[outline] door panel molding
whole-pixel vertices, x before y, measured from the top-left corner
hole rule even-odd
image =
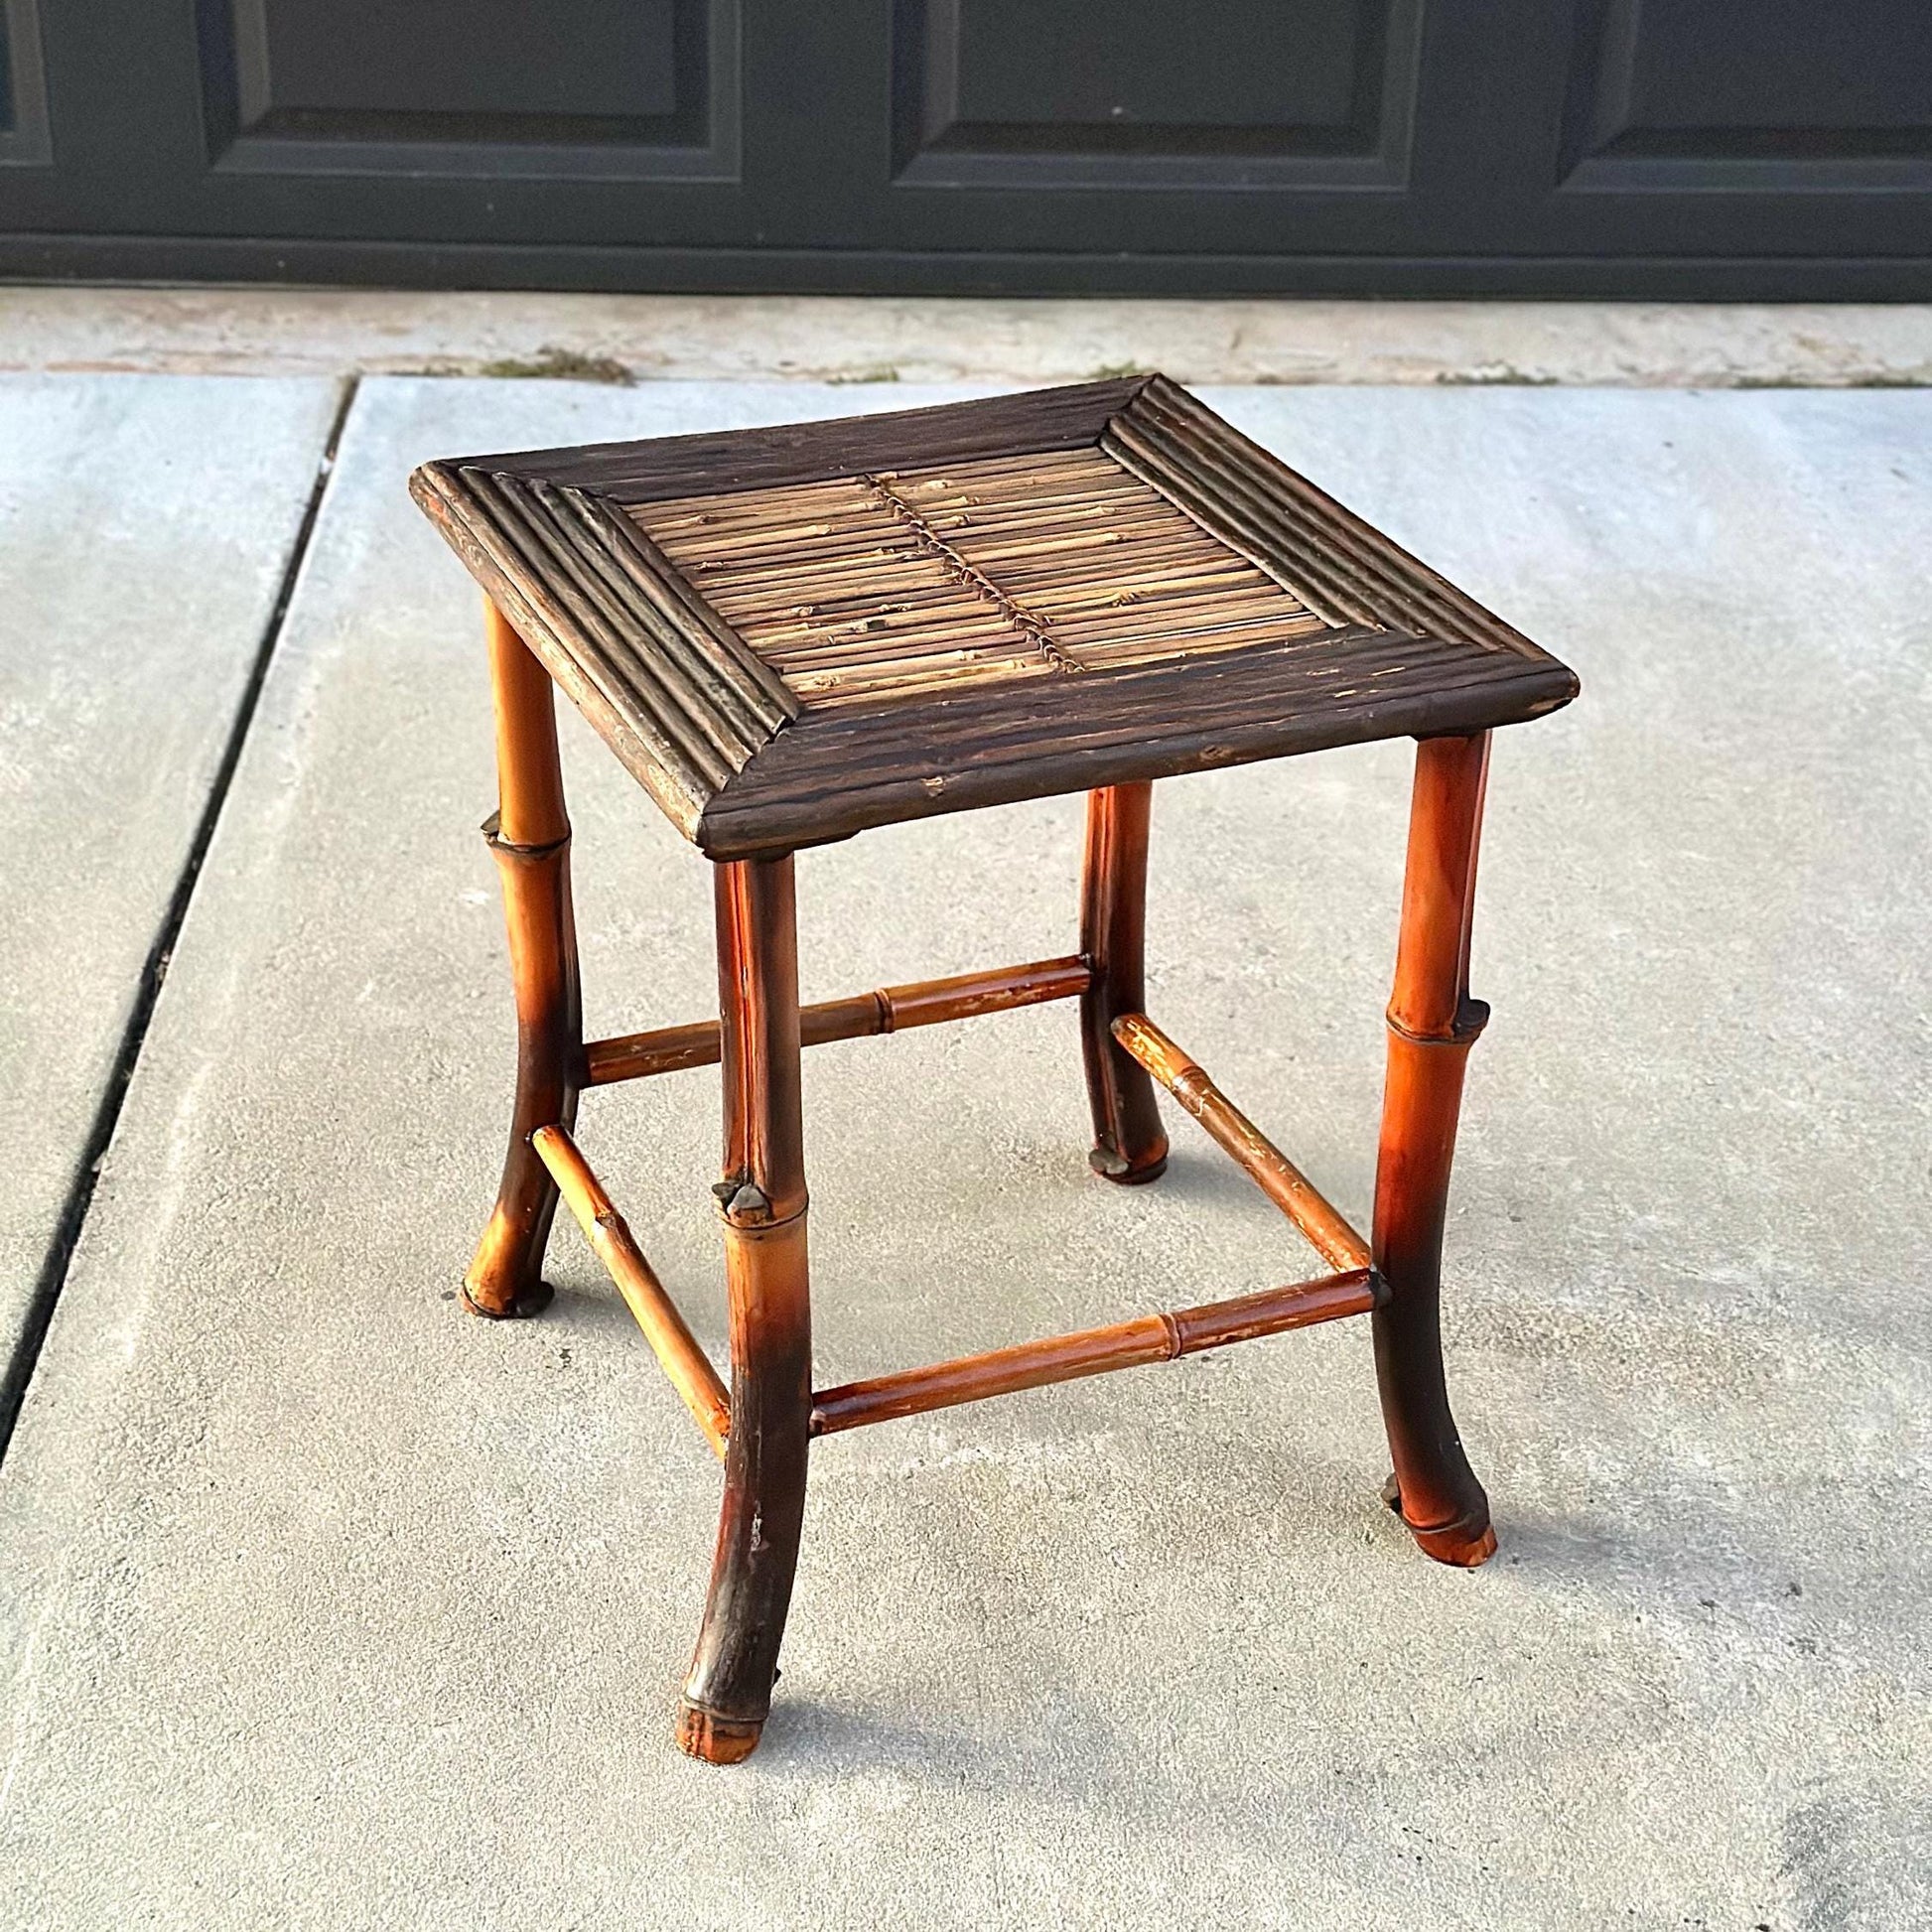
[[[38,0],[4,0],[0,7],[0,166],[46,167],[54,158],[42,52]]]

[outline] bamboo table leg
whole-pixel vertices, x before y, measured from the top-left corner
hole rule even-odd
[[[676,1740],[688,1753],[715,1762],[737,1762],[756,1748],[768,1708],[800,1540],[811,1413],[809,1309],[793,866],[789,857],[718,865],[716,891],[726,1131],[723,1178],[717,1188],[725,1228],[732,1383],[724,1499],[705,1617],[683,1693]]]
[[[565,811],[550,677],[492,603],[485,610],[496,724],[499,808],[483,829],[501,876],[518,1027],[517,1078],[509,1145],[494,1209],[466,1277],[463,1300],[473,1311],[496,1318],[536,1312],[551,1300],[540,1270],[558,1196],[554,1182],[530,1144],[529,1135],[542,1126],[574,1123],[583,1056],[577,953],[568,860],[570,829]]]
[[[1390,1297],[1372,1317],[1381,1402],[1395,1469],[1388,1495],[1425,1553],[1445,1563],[1473,1568],[1496,1550],[1486,1495],[1463,1451],[1448,1399],[1440,1334],[1441,1260],[1447,1198],[1466,1055],[1489,1013],[1467,990],[1470,922],[1489,735],[1426,740],[1419,744],[1394,993],[1388,1015],[1388,1061],[1374,1210],[1373,1257]]]
[[[1155,1180],[1166,1169],[1169,1144],[1161,1123],[1152,1078],[1113,1038],[1112,1024],[1120,1015],[1145,1011],[1145,901],[1152,782],[1139,781],[1093,790],[1088,796],[1081,906],[1081,948],[1093,975],[1081,1002],[1083,1058],[1097,1144],[1088,1158],[1095,1172],[1118,1183],[1137,1184]]]

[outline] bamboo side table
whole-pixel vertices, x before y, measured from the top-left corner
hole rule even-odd
[[[497,1201],[466,1280],[467,1306],[492,1318],[536,1312],[549,1299],[540,1266],[559,1197],[576,1216],[726,1471],[713,1578],[675,1734],[687,1752],[722,1763],[748,1756],[765,1723],[799,1545],[808,1450],[817,1436],[1366,1312],[1395,1471],[1384,1494],[1431,1558],[1472,1567],[1495,1550],[1486,1497],[1461,1449],[1446,1392],[1438,1312],[1445,1206],[1466,1055],[1488,1013],[1467,991],[1471,906],[1490,731],[1561,707],[1578,689],[1569,670],[1156,375],[841,422],[434,463],[415,473],[411,490],[485,589],[501,804],[484,827],[505,897],[520,1044],[509,1148]],[[1154,1086],[1166,1088],[1305,1234],[1329,1272],[1281,1288],[815,1391],[812,1382],[799,1053],[804,1045],[1077,999],[1097,1174],[1124,1185],[1155,1180],[1168,1157]],[[1144,1012],[1144,900],[1153,779],[1396,736],[1419,740],[1371,1239],[1364,1239]],[[1064,957],[799,1007],[792,851],[892,822],[1077,789],[1089,793],[1078,951]],[[720,1018],[598,1041],[583,1038],[553,680],[685,836],[714,863]],[[721,1062],[726,1134],[717,1197],[729,1272],[730,1387],[700,1347],[573,1138],[583,1089]]]

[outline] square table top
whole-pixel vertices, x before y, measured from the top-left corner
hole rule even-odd
[[[838,421],[428,463],[411,478],[412,492],[545,666],[685,836],[719,860],[791,849],[896,820],[1402,735],[1463,734],[1525,720],[1566,704],[1579,687],[1570,670],[1157,374]]]

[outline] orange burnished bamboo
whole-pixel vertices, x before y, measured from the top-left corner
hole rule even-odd
[[[799,1018],[801,1046],[886,1034],[1079,996],[1086,990],[1092,974],[1079,957],[1066,957],[943,979],[897,985],[801,1008]],[[706,1021],[591,1042],[586,1048],[587,1084],[595,1086],[718,1063],[721,1053],[719,1022]]]
[[[1394,988],[1387,1015],[1391,1024],[1417,1038],[1437,1039],[1475,1035],[1487,1014],[1486,1005],[1469,1000],[1468,981],[1475,877],[1489,759],[1489,734],[1429,740],[1419,743]]]
[[[528,1142],[537,1126],[574,1122],[582,1058],[581,1008],[569,868],[570,828],[564,804],[550,677],[492,602],[484,604],[495,718],[499,807],[483,828],[501,879],[518,1030],[517,1077],[509,1142],[495,1206],[465,1278],[463,1301],[473,1311],[496,1318],[535,1312],[551,1299],[540,1272],[557,1199],[556,1189]]]
[[[717,1064],[720,1058],[720,1030],[717,1021],[702,1021],[589,1042],[586,1048],[586,1085],[599,1086],[690,1068]]]
[[[1371,1246],[1224,1094],[1201,1068],[1142,1013],[1122,1015],[1113,1024],[1112,1033],[1125,1050],[1151,1073],[1239,1165],[1333,1267],[1350,1270],[1368,1267]]]
[[[1075,955],[987,972],[884,989],[874,996],[883,1006],[886,1024],[881,1031],[890,1032],[951,1021],[1078,996],[1087,987],[1092,974],[1084,961]]]
[[[1080,927],[1082,955],[1092,968],[1092,981],[1081,1001],[1082,1054],[1095,1140],[1088,1162],[1094,1172],[1119,1184],[1145,1184],[1166,1171],[1169,1147],[1150,1078],[1112,1036],[1112,1021],[1144,1006],[1145,901],[1151,821],[1152,781],[1136,781],[1094,789],[1088,793],[1081,885]]]
[[[494,694],[494,739],[499,781],[498,838],[512,846],[543,847],[568,837],[570,832],[561,777],[551,678],[492,600],[484,600],[485,634]]]
[[[1467,1053],[1487,1018],[1487,1007],[1468,996],[1468,963],[1476,859],[1489,754],[1488,734],[1422,741],[1418,750],[1394,994],[1388,1012],[1388,1063],[1376,1183],[1373,1256],[1390,1294],[1373,1322],[1382,1407],[1394,1465],[1389,1496],[1425,1553],[1445,1563],[1473,1568],[1497,1548],[1486,1495],[1467,1458],[1448,1400],[1440,1327],[1441,1263],[1449,1184]]]
[[[1180,1354],[1191,1353],[1372,1311],[1384,1297],[1383,1287],[1370,1269],[1347,1270],[1327,1278],[1200,1306],[1172,1314],[1181,1340]]]
[[[1377,1290],[1368,1270],[1358,1270],[1170,1313],[1159,1313],[828,1389],[813,1397],[812,1431],[821,1435],[1129,1367],[1149,1365],[1207,1349],[1368,1311],[1376,1306]]]
[[[555,1126],[538,1129],[531,1143],[628,1307],[656,1358],[720,1457],[725,1454],[730,1423],[729,1397],[724,1384],[566,1129]]]
[[[737,1762],[756,1748],[769,1707],[802,1528],[811,1408],[807,1197],[803,1160],[793,860],[788,856],[719,865],[714,878],[722,1033],[725,1129],[722,1178],[715,1188],[724,1225],[732,1365],[731,1426],[725,1465],[725,1490],[704,1618],[682,1695],[675,1739],[686,1752],[713,1762]]]

